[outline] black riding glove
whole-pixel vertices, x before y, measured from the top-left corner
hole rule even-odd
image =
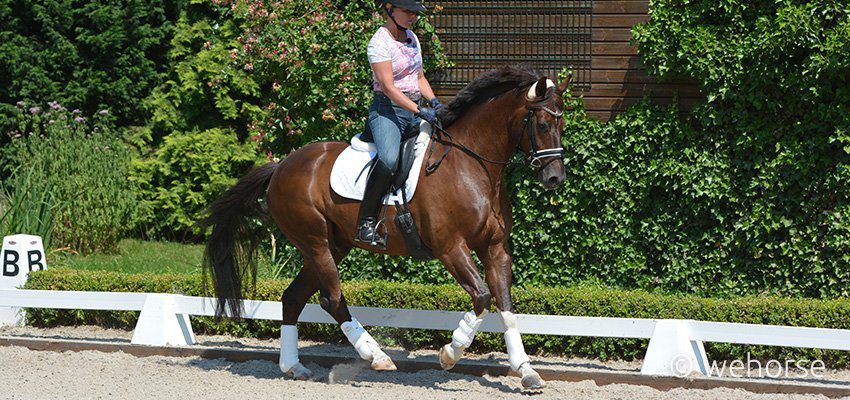
[[[418,112],[414,115],[424,120],[433,125],[439,125],[440,123],[436,111],[432,108],[420,108]]]
[[[429,103],[430,107],[434,109],[435,110],[439,110],[443,108],[443,105],[437,97],[436,96],[430,100]]]

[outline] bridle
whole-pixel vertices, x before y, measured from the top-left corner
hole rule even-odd
[[[515,149],[522,151],[520,146],[527,131],[530,145],[530,153],[526,158],[524,165],[528,165],[536,169],[542,168],[543,164],[542,159],[551,158],[564,160],[564,150],[562,147],[542,149],[538,150],[536,138],[536,128],[533,117],[535,111],[541,110],[555,117],[556,123],[562,116],[564,112],[551,110],[550,108],[543,106],[531,106],[523,120],[523,127]],[[479,154],[462,144],[455,141],[451,134],[438,125],[433,125],[435,128],[431,135],[431,143],[425,167],[427,175],[434,172],[445,158],[452,147],[456,147],[475,158],[481,161],[499,165],[507,165],[520,164],[513,161],[502,161],[492,160]],[[430,160],[433,153],[433,146],[435,141],[448,146],[445,151],[436,162],[432,164]],[[448,140],[442,138],[441,135],[445,135]]]
[[[552,110],[544,106],[530,107],[523,121],[523,130],[521,133],[517,147],[518,149],[526,132],[528,132],[529,143],[531,151],[526,160],[526,164],[538,169],[542,167],[543,164],[541,160],[547,158],[564,159],[564,151],[563,147],[540,149],[538,151],[536,137],[536,126],[533,118],[535,110],[542,110],[555,117],[556,123],[562,118],[563,112]]]

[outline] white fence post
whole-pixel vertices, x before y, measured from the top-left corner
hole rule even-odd
[[[0,251],[0,262],[2,262],[2,269],[0,275],[0,289],[17,289],[25,284],[29,273],[34,270],[46,269],[45,253],[41,236],[19,234],[4,237],[2,247]],[[22,325],[25,318],[25,311],[18,307],[0,306],[0,326],[11,325]]]
[[[708,362],[702,341],[693,340],[687,321],[677,320],[658,320],[649,343],[640,374],[648,375],[684,377],[695,371],[699,371],[704,375],[708,375]]]
[[[176,314],[175,295],[163,294],[148,294],[136,325],[131,343],[136,344],[159,346],[170,345],[183,346],[195,344],[195,338],[188,314]]]

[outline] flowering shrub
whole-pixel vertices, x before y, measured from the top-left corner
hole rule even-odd
[[[102,110],[87,118],[78,110],[70,111],[57,102],[49,102],[46,107],[18,102],[12,113],[16,128],[8,132],[12,141],[5,149],[3,164],[13,172],[6,189],[26,187],[37,197],[46,200],[25,205],[35,208],[38,214],[54,216],[52,247],[63,247],[83,253],[115,250],[120,239],[133,225],[137,204],[133,191],[126,178],[130,155],[123,143],[116,139],[117,135],[108,120],[110,116],[108,110]],[[49,208],[49,212],[44,212],[43,207]]]
[[[224,13],[244,21],[245,32],[239,39],[240,47],[232,50],[232,58],[266,85],[269,94],[263,98],[266,114],[248,127],[253,135],[266,148],[276,153],[285,154],[307,143],[320,140],[345,140],[362,130],[371,99],[371,71],[366,55],[367,42],[383,21],[376,9],[357,2],[334,0],[277,1],[217,0]],[[436,57],[425,57],[426,68],[443,67],[447,63],[433,29],[425,15],[415,29],[424,47],[429,47]]]

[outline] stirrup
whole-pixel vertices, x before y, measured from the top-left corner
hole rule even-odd
[[[387,240],[386,235],[382,235],[378,233],[379,226],[382,225],[383,221],[377,222],[371,219],[361,221],[361,222],[358,226],[355,236],[355,241],[363,243],[367,243],[373,247],[383,250],[386,249],[386,242]]]

